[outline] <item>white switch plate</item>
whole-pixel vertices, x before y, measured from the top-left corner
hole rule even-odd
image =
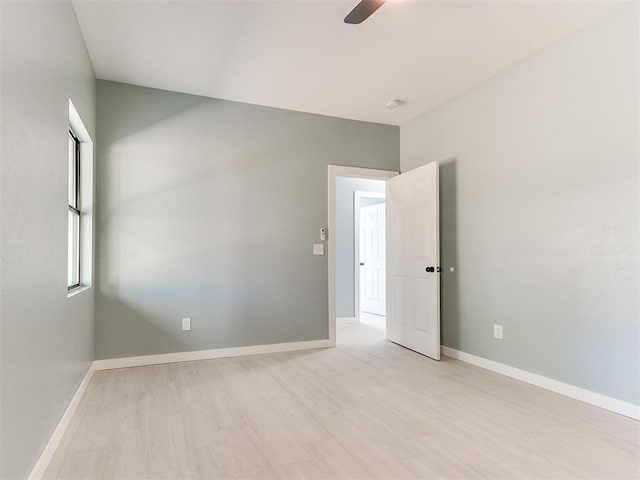
[[[502,340],[503,338],[503,326],[501,325],[494,324],[494,338]]]
[[[320,255],[318,256],[324,255],[324,244],[313,244],[313,255]]]
[[[191,318],[183,318],[182,321],[182,331],[190,331],[191,329]]]

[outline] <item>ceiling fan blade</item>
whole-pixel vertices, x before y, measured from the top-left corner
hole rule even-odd
[[[344,18],[344,22],[350,24],[360,24],[376,11],[378,8],[384,4],[386,0],[361,0],[351,12]]]

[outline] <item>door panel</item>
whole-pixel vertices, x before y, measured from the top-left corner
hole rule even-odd
[[[414,245],[414,253],[416,257],[423,258],[427,258],[429,250],[433,246],[429,245],[428,232],[428,226],[430,219],[428,204],[422,204],[416,206],[413,210]]]
[[[408,293],[407,284],[409,283],[408,278],[409,277],[397,275],[394,277],[395,287],[395,295],[398,300],[395,303],[394,315],[389,315],[391,322],[394,322],[404,326],[406,324],[408,301]]]
[[[386,269],[385,206],[384,202],[360,208],[360,288],[360,311],[386,316]]]
[[[387,335],[390,340],[435,359],[440,359],[440,309],[439,305],[440,291],[439,256],[438,173],[438,163],[432,163],[394,177],[387,182],[386,202],[388,223],[387,228],[387,302],[388,306]]]
[[[428,332],[428,305],[431,300],[424,293],[429,292],[428,279],[423,277],[414,277],[414,315],[415,328],[424,332]]]

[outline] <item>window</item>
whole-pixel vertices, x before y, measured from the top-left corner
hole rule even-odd
[[[73,297],[90,288],[92,284],[93,272],[93,232],[94,228],[93,213],[93,190],[94,178],[93,173],[94,163],[93,142],[88,131],[71,100],[69,101],[68,146],[68,246],[67,279],[67,297]]]
[[[82,219],[80,191],[80,142],[71,128],[69,129],[68,176],[68,273],[67,288],[70,290],[80,287],[80,278],[81,227]]]

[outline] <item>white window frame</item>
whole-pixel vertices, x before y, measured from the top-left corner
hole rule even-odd
[[[72,238],[71,232],[75,230],[69,223],[68,228],[69,235],[68,240],[69,244],[68,253],[73,251],[77,252],[77,257],[73,259],[68,256],[67,263],[67,288],[68,292],[81,287],[81,278],[82,264],[81,259],[82,237],[82,202],[80,190],[81,186],[80,149],[81,143],[72,127],[69,125],[69,138],[70,142],[73,146],[73,158],[72,163],[69,168],[68,176],[69,182],[75,183],[75,185],[69,185],[69,190],[73,190],[68,203],[68,210],[71,216],[67,218],[77,218],[77,222],[78,226],[77,235]],[[71,248],[71,244],[77,242],[76,248]],[[74,274],[70,277],[69,273],[73,267]],[[70,278],[76,278],[78,282],[71,282]]]
[[[72,101],[69,99],[69,130],[73,132],[79,143],[78,191],[79,201],[77,209],[80,215],[79,265],[80,263],[79,284],[70,288],[67,274],[68,298],[90,288],[92,284],[93,272],[93,236],[94,232],[93,209],[94,177],[94,155],[93,142],[89,133]],[[69,265],[70,258],[67,258],[67,273]]]

